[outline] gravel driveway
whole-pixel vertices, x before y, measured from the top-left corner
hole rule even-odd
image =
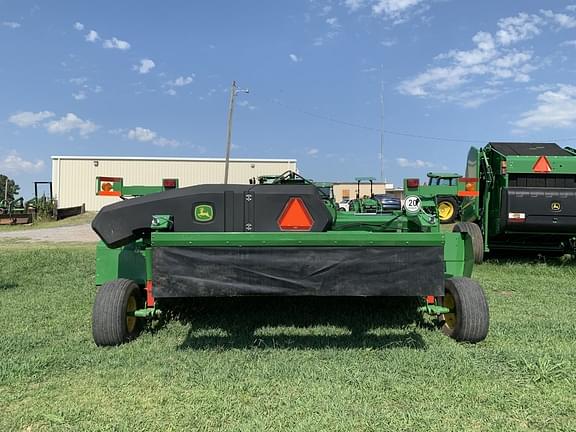
[[[86,243],[98,241],[98,237],[91,228],[90,224],[85,224],[81,225],[67,226],[60,227],[35,229],[4,232],[0,232],[0,240],[5,239],[16,239],[23,242],[79,242]]]

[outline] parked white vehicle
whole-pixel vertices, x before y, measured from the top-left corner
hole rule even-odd
[[[344,199],[338,203],[339,207],[339,210],[344,211],[349,211],[349,199]]]

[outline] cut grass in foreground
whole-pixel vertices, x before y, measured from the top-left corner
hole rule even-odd
[[[5,247],[0,262],[0,430],[245,430],[359,430],[452,431],[485,430],[576,430],[576,379],[575,266],[524,262],[488,263],[476,268],[476,275],[487,292],[491,310],[491,330],[487,340],[477,346],[457,344],[417,318],[411,301],[378,299],[231,299],[204,301],[173,308],[178,316],[129,344],[115,348],[96,348],[91,339],[90,320],[94,292],[94,252],[92,247],[38,248]]]

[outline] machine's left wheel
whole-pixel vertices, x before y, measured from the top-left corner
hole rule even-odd
[[[93,308],[92,323],[92,330],[94,342],[99,346],[110,346],[119,345],[129,341],[137,337],[141,330],[143,320],[135,317],[130,313],[143,306],[140,293],[140,289],[135,282],[127,279],[118,279],[110,281],[101,286],[97,293]]]
[[[439,219],[441,224],[448,224],[453,223],[458,215],[459,209],[458,201],[452,197],[442,197],[438,198],[437,205]]]
[[[458,341],[465,342],[476,343],[485,339],[488,333],[489,323],[489,314],[488,305],[482,287],[475,281],[469,278],[463,277],[447,279],[445,283],[445,295],[439,299],[441,305],[450,309],[450,313],[443,314],[439,317],[442,324],[442,331],[450,337]]]

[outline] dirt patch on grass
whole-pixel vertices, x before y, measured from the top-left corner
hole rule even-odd
[[[0,239],[5,240],[12,240],[20,242],[25,242],[74,243],[89,243],[98,241],[98,237],[91,228],[90,224],[81,224],[83,225],[65,226],[49,228],[44,228],[16,231],[0,232]]]

